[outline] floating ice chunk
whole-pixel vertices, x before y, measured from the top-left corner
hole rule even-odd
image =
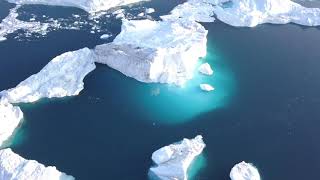
[[[86,75],[95,69],[94,59],[94,55],[92,51],[86,48],[71,52],[67,52],[55,58],[50,62],[38,73],[31,76],[19,84],[14,88],[0,92],[0,96],[1,95],[11,103],[24,103],[35,102],[41,98],[45,98],[61,97],[78,95],[80,91],[84,88],[83,80]]]
[[[279,24],[294,23],[307,26],[316,26],[320,25],[320,9],[316,8],[307,8],[300,5],[290,0],[231,0],[227,6],[215,6],[214,12],[217,16],[217,18],[226,23],[233,26],[242,26],[253,27],[259,24],[268,23]]]
[[[63,6],[68,6],[80,8],[88,12],[96,12],[100,11],[107,10],[114,7],[126,5],[139,2],[142,1],[148,1],[146,0],[6,0],[9,2],[19,4],[42,4],[46,5]]]
[[[14,153],[11,149],[2,149],[4,150],[0,150],[0,179],[3,180],[74,180],[74,177],[64,174],[66,173],[59,172],[56,168],[51,166],[47,167],[33,160],[27,160]]]
[[[112,36],[109,34],[104,34],[100,36],[100,39],[105,39],[103,40],[110,38]]]
[[[141,48],[141,51],[146,51],[147,53],[151,53],[149,57],[143,61],[141,58],[136,58],[137,62],[133,61],[129,58],[125,58],[121,61],[131,61],[124,64],[131,64],[133,69],[147,68],[142,71],[140,77],[144,77],[144,79],[137,79],[144,82],[151,82],[170,83],[178,85],[183,85],[185,82],[193,77],[193,71],[199,58],[206,56],[206,44],[207,40],[206,38],[207,32],[202,25],[193,21],[189,21],[180,19],[182,20],[150,21],[152,20],[132,20],[134,21],[123,20],[122,29],[121,33],[116,37],[113,43],[120,46],[123,45],[125,46],[129,44],[136,49]],[[118,70],[131,77],[130,73],[126,73],[127,67],[119,67]],[[148,66],[142,65],[147,63],[153,64]],[[127,52],[122,49],[122,53],[126,54]],[[116,61],[112,61],[112,63],[117,63]],[[141,54],[147,55],[145,52]],[[126,46],[125,49],[129,49]]]
[[[146,15],[144,14],[146,13],[142,12],[137,15],[138,17],[142,17]]]
[[[187,180],[187,171],[191,163],[195,158],[196,156],[200,155],[205,147],[205,145],[203,141],[202,136],[198,135],[193,139],[184,139],[180,142],[166,146],[156,151],[152,155],[152,159],[157,166],[150,168],[150,173],[155,176],[162,180],[176,179],[179,180]]]
[[[212,85],[206,84],[200,84],[200,86],[201,90],[209,92],[214,90],[214,87],[210,86]]]
[[[208,75],[212,75],[213,73],[213,71],[210,65],[211,64],[205,63],[203,64],[199,67],[199,72],[201,72],[203,74]]]
[[[15,32],[18,30],[23,30],[28,32],[29,33],[35,33],[39,34],[44,35],[47,33],[50,26],[48,23],[32,22],[28,22],[22,21],[17,19],[18,15],[17,11],[20,7],[19,5],[11,9],[9,15],[5,18],[4,18],[0,24],[0,41],[2,41],[6,40],[5,36],[7,36],[7,35]]]
[[[147,8],[145,11],[146,14],[150,14],[155,12],[155,9],[153,8]]]
[[[0,100],[0,146],[4,144],[2,143],[7,140],[13,133],[15,129],[16,129],[23,118],[23,114],[19,107],[13,106],[12,104],[8,103],[6,99],[2,98]],[[2,178],[0,176],[0,178],[1,180]],[[0,162],[1,164],[1,159]]]
[[[260,175],[256,167],[255,168],[252,164],[242,161],[242,162],[238,164],[233,167],[230,173],[230,176],[231,180],[260,180]]]

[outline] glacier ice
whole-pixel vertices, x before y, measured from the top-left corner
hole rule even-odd
[[[147,1],[145,0],[6,0],[9,2],[17,4],[41,4],[46,5],[61,6],[65,6],[76,7],[84,10],[88,12],[96,12],[100,11],[107,10],[114,7],[127,5],[129,4],[136,3],[142,1]]]
[[[233,26],[246,27],[253,27],[259,24],[267,23],[278,24],[294,23],[307,26],[316,26],[320,25],[320,9],[316,8],[308,8],[301,6],[301,5],[290,0],[230,0],[229,4],[224,6],[220,5],[214,7],[214,12],[219,20],[223,21],[223,22]]]
[[[80,91],[84,88],[83,80],[86,75],[95,69],[94,58],[94,53],[89,48],[84,48],[79,50],[71,52],[67,52],[54,58],[38,73],[31,76],[19,84],[14,88],[0,92],[0,95],[11,103],[24,103],[35,102],[41,98],[45,98],[61,97],[78,95]]]
[[[210,86],[212,85],[206,84],[200,84],[200,88],[201,90],[209,92],[214,90],[214,87]]]
[[[195,158],[202,153],[203,149],[205,148],[205,144],[201,135],[197,135],[194,139],[184,139],[180,142],[163,147],[152,154],[152,159],[156,166],[150,168],[150,174],[162,180],[169,180],[173,179],[182,180],[187,180],[187,171],[190,165]]]
[[[260,180],[260,175],[256,167],[255,167],[251,164],[243,161],[235,165],[232,169],[230,173],[230,176],[231,180]]]
[[[199,71],[201,73],[207,75],[213,75],[213,71],[210,65],[211,64],[205,63],[201,65],[200,64]]]
[[[128,66],[132,67],[133,71],[138,72],[137,69],[141,69],[144,74],[136,79],[143,82],[150,82],[171,83],[181,86],[188,80],[192,78],[194,69],[199,58],[206,55],[207,32],[202,25],[193,21],[181,20],[166,20],[162,21],[142,20],[131,20],[131,21],[124,19],[123,21],[121,33],[114,39],[113,43],[119,46],[124,46],[124,49],[117,51],[119,53],[126,54],[125,48],[126,49],[134,48],[127,54],[137,51],[146,56],[150,53],[147,59],[143,62],[144,59],[136,57],[134,62],[130,58],[125,58],[120,61],[116,61],[108,58],[99,61],[103,61],[107,64],[116,63],[120,62],[126,64],[126,66],[113,65],[118,70],[128,76],[131,76],[130,72],[125,72],[128,70],[127,66]],[[146,73],[150,76],[145,76]]]
[[[23,114],[20,108],[9,103],[5,98],[1,98],[0,101],[0,146],[3,145],[4,141],[5,141],[11,136],[22,120],[23,118]]]
[[[3,180],[74,180],[74,177],[64,174],[66,173],[59,172],[56,168],[51,166],[47,167],[33,160],[27,160],[14,153],[11,149],[2,149],[4,150],[0,150],[0,179]]]

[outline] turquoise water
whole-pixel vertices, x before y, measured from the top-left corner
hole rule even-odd
[[[320,160],[319,153],[320,147],[317,139],[320,135],[319,127],[320,89],[319,77],[320,55],[318,44],[320,44],[320,28],[307,28],[295,25],[262,25],[255,28],[233,28],[218,21],[203,25],[209,30],[208,39],[208,55],[202,62],[210,62],[215,72],[212,78],[195,73],[194,79],[181,89],[173,86],[141,83],[103,65],[98,65],[96,69],[85,78],[85,88],[79,96],[60,99],[45,99],[33,104],[21,105],[25,118],[24,122],[14,138],[10,147],[25,158],[36,160],[46,165],[55,165],[60,170],[72,175],[81,180],[101,179],[140,180],[148,178],[148,168],[152,165],[150,154],[161,147],[185,138],[192,138],[199,134],[203,135],[206,146],[203,155],[196,160],[188,173],[194,179],[223,180],[228,179],[230,170],[234,164],[244,160],[256,164],[264,180],[288,179],[292,180],[311,179],[319,179]],[[91,34],[89,29],[78,31],[59,31],[49,33],[47,37],[39,39],[32,38],[20,41],[11,38],[0,44],[0,89],[6,89],[14,86],[32,74],[37,72],[54,57],[64,52],[105,43],[99,39],[101,34]],[[156,0],[141,6],[154,7],[158,11],[155,16],[168,13],[179,1]],[[64,8],[52,7],[47,9],[37,6],[26,6],[26,10],[49,12],[58,16],[81,12],[72,8]],[[120,21],[112,20],[104,26],[114,34],[120,33]],[[209,82],[217,89],[209,93],[202,92],[198,86],[200,82]],[[0,18],[4,17],[11,5],[0,0]]]

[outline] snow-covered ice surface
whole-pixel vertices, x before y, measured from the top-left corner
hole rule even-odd
[[[180,142],[163,147],[152,154],[152,159],[156,166],[150,168],[150,172],[151,176],[155,176],[162,180],[171,180],[175,179],[180,180],[186,180],[188,179],[187,175],[187,171],[190,165],[195,158],[200,155],[205,147],[205,143],[203,141],[202,136],[198,135],[193,139],[184,139]]]
[[[212,85],[206,84],[200,84],[200,88],[201,90],[209,92],[214,90],[214,87],[210,86]]]
[[[33,160],[27,160],[14,153],[11,149],[2,149],[4,150],[0,150],[0,179],[3,180],[74,180],[74,177],[64,174],[66,173],[59,172],[56,168],[51,166],[47,167]]]
[[[232,169],[230,173],[230,176],[231,180],[261,180],[260,175],[256,167],[249,163],[247,163],[243,161],[235,165]]]
[[[107,10],[114,7],[127,5],[129,4],[136,3],[142,1],[148,1],[146,0],[6,0],[9,2],[17,4],[41,4],[46,5],[61,6],[65,6],[76,7],[84,10],[91,13],[100,11]]]
[[[231,0],[226,5],[215,6],[214,11],[218,19],[228,24],[233,26],[246,27],[253,27],[265,23],[279,24],[294,23],[307,26],[316,26],[320,25],[320,9],[316,8],[308,8],[301,6],[301,5],[290,0]]]
[[[200,64],[199,71],[201,73],[207,75],[213,75],[213,71],[210,65],[211,64],[205,63],[201,65]]]
[[[2,143],[7,140],[13,133],[20,123],[23,118],[23,114],[19,107],[15,106],[14,106],[7,101],[6,99],[2,98],[0,100],[0,146],[4,144]],[[1,159],[0,161],[1,163]]]
[[[199,58],[206,55],[207,32],[202,25],[193,21],[175,19],[175,20],[154,21],[148,20],[131,20],[133,21],[123,20],[122,29],[121,33],[117,36],[113,42],[118,45],[125,45],[129,44],[136,48],[141,48],[153,53],[148,59],[150,60],[150,57],[155,58],[152,63],[157,63],[150,66],[144,66],[146,69],[142,71],[151,75],[145,79],[137,79],[144,82],[151,82],[170,83],[178,85],[182,85],[193,76],[193,71]],[[127,75],[131,75],[126,73],[127,67],[120,68],[118,70]],[[136,66],[135,69],[139,68],[143,68],[139,63],[133,62],[132,66]],[[151,63],[151,61],[149,61],[145,63]]]
[[[14,88],[0,92],[3,98],[5,98],[11,103],[25,103],[34,102],[42,98],[46,98],[61,97],[78,95],[84,87],[83,78],[89,73],[95,69],[94,59],[95,57],[91,49],[85,48],[75,51],[71,52],[67,52],[61,55],[56,57],[52,60],[38,73],[31,76],[19,84]]]

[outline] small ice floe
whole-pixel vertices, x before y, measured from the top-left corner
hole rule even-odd
[[[142,12],[137,15],[138,17],[142,17],[146,15]]]
[[[100,36],[100,40],[101,39],[105,40],[111,37],[111,35],[109,34],[104,34]]]
[[[206,84],[200,84],[200,86],[201,90],[209,92],[214,90],[214,87],[210,86],[212,85]]]
[[[155,12],[155,9],[151,8],[147,8],[145,12],[146,14],[150,14]]]
[[[200,73],[207,75],[212,75],[213,73],[213,71],[210,65],[211,64],[205,63],[201,65],[198,70],[199,70]]]
[[[1,37],[0,35],[0,42],[3,41],[7,40],[7,38],[5,37]]]
[[[230,176],[231,180],[261,180],[260,175],[256,167],[249,163],[242,161],[242,162],[235,165],[232,169],[230,173]]]

